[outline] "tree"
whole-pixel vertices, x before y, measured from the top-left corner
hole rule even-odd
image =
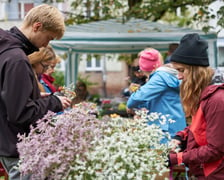
[[[223,16],[224,12],[224,6],[220,8],[217,14],[216,14],[208,7],[210,3],[214,2],[214,0],[151,0],[73,0],[72,5],[72,12],[64,12],[68,14],[66,22],[68,24],[78,23],[77,24],[90,22],[93,21],[105,20],[113,18],[122,18],[124,23],[133,17],[148,20],[155,22],[161,20],[174,23],[179,26],[185,26],[192,27],[193,25],[197,25],[205,32],[210,31],[213,27],[208,25],[209,20],[215,18],[217,15],[219,18],[217,25],[224,27],[224,20]],[[180,15],[176,13],[181,12]],[[192,13],[192,8],[194,10]]]

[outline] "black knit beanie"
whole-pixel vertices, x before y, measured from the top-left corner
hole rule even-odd
[[[171,62],[183,63],[183,64],[199,66],[209,66],[209,62],[207,50],[208,48],[208,44],[205,40],[201,39],[199,35],[195,33],[191,34],[187,34],[184,36],[182,38],[178,47],[173,53],[171,56]]]

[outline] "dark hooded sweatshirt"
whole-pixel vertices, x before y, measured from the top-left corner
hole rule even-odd
[[[31,124],[35,124],[36,121],[41,118],[46,114],[48,110],[55,112],[62,111],[62,106],[60,101],[57,97],[52,95],[44,98],[40,98],[40,93],[34,73],[30,64],[28,60],[27,56],[35,51],[38,51],[38,48],[33,45],[22,33],[18,28],[14,27],[9,31],[5,31],[0,28],[0,156],[11,157],[18,157],[16,145],[18,141],[17,134],[20,133],[20,134],[29,133],[29,128]]]

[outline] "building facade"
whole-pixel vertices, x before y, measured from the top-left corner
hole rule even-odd
[[[77,68],[78,74],[84,77],[88,76],[90,81],[98,84],[91,88],[91,92],[95,94],[106,95],[108,96],[119,95],[122,89],[129,85],[125,79],[128,75],[128,69],[127,65],[123,62],[118,61],[117,56],[111,55],[112,59],[105,60],[105,56],[103,55],[101,60],[92,57],[91,60],[86,60],[89,59],[84,56],[88,56],[92,53],[84,54],[82,58],[79,62],[74,64],[75,56],[77,55],[77,51],[72,57],[73,61],[68,61],[68,59],[62,62],[61,69],[65,71],[65,77],[68,83],[75,81],[68,76],[78,78],[71,69]],[[28,11],[33,7],[42,3],[44,0],[0,0],[0,27],[4,29],[8,29],[14,25],[18,26]],[[224,67],[224,42],[223,44],[224,35],[222,38],[222,32],[217,41],[217,51],[218,55],[217,62],[211,64],[219,66]],[[63,12],[71,12],[70,4],[73,0],[67,0],[62,3],[56,3],[56,0],[52,3],[56,6]],[[218,1],[212,4],[212,9],[220,7],[220,2],[222,1]],[[57,53],[61,53],[59,49],[55,49]],[[114,26],[110,26],[110,30],[112,30]],[[164,52],[167,49],[162,48]],[[88,11],[86,11],[86,15],[88,15]],[[83,50],[80,50],[79,54]],[[65,51],[61,52],[65,54]],[[209,51],[213,52],[212,50]]]

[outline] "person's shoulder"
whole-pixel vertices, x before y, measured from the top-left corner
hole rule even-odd
[[[212,84],[216,85],[220,85],[224,83],[224,74],[223,70],[222,70],[218,68],[214,69],[214,74],[212,78]]]
[[[1,58],[0,64],[7,64],[7,67],[11,66],[12,68],[12,66],[16,67],[20,66],[20,68],[27,66],[25,67],[31,67],[31,66],[27,57],[23,52],[18,52],[21,50],[17,49],[19,50],[12,50],[12,49],[8,51],[3,54],[0,54],[0,60]]]
[[[154,72],[150,75],[150,79],[165,79],[170,76],[171,76],[171,74],[165,71],[159,70]]]
[[[12,59],[16,60],[23,59],[28,59],[27,56],[24,51],[25,46],[22,41],[18,38],[12,29],[14,28],[11,28],[12,32],[10,30],[10,34],[8,31],[1,30],[0,32],[0,36],[2,36],[0,40],[0,53],[1,59]],[[4,36],[1,35],[5,34],[4,35]]]
[[[0,37],[1,35],[0,44],[1,44],[0,49],[0,53],[1,51],[6,49],[7,50],[17,48],[22,48],[24,44],[23,44],[22,40],[18,37],[19,32],[21,35],[21,33],[18,29],[17,27],[13,27],[9,30],[6,30],[0,29]]]
[[[200,98],[201,108],[202,106],[203,111],[207,112],[212,109],[215,110],[212,112],[218,112],[216,111],[223,112],[224,112],[224,105],[223,107],[224,101],[224,95],[223,97],[224,91],[224,84],[222,85],[211,85],[205,88]]]
[[[21,49],[16,49],[18,50],[11,50],[6,54],[8,55],[6,59],[7,63],[10,64],[16,64],[14,65],[19,64],[25,64],[30,66],[30,65],[29,61],[27,57]]]
[[[224,89],[224,84],[219,84],[221,85],[210,85],[206,87],[203,91],[201,95],[201,98],[199,99],[203,100],[207,99],[210,98],[208,99],[224,100],[224,95],[223,97]]]

